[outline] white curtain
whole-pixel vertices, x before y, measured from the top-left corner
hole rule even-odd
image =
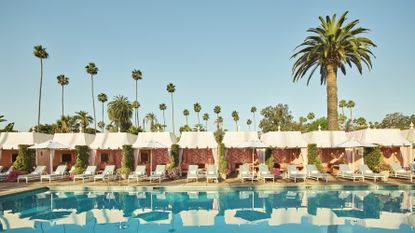
[[[216,148],[212,148],[212,153],[214,160],[215,165],[218,166],[219,162],[218,149]]]
[[[258,159],[260,163],[264,163],[265,161],[265,149],[256,149],[256,154],[257,152]]]
[[[300,155],[302,158],[303,164],[304,166],[303,165],[304,172],[307,172],[307,166],[306,166],[308,163],[308,151],[306,147],[302,148],[300,150]]]
[[[90,150],[89,162],[89,165],[95,165],[96,158],[97,152],[97,150]]]
[[[179,167],[180,175],[182,175],[182,170],[181,167],[182,169],[181,163],[182,165],[183,150],[185,149],[180,148],[179,151]]]
[[[48,159],[50,159],[49,164],[49,166],[50,174],[54,173],[53,172],[53,163],[55,155],[55,150],[50,150],[49,153],[50,158]]]
[[[410,153],[411,147],[406,146],[402,146],[401,148],[400,146],[400,150],[403,160],[403,167],[408,167],[410,162],[412,162],[410,157]]]
[[[134,165],[135,167],[138,163],[138,160],[140,152],[140,150],[136,148],[134,148],[134,154],[133,152],[134,156]]]

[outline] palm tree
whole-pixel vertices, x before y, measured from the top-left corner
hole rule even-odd
[[[186,125],[188,125],[188,117],[190,113],[188,109],[184,109],[183,111],[183,115],[185,116],[186,121]]]
[[[103,103],[102,104],[102,110],[101,108],[102,112],[102,119],[101,117],[102,124],[99,125],[101,125],[100,128],[103,128],[105,126],[104,115],[104,107],[105,109],[104,103],[108,101],[107,95],[104,93],[99,93],[97,97],[99,102]]]
[[[204,113],[204,115],[202,117],[205,122],[206,130],[207,132],[208,130],[208,122],[209,118],[210,118],[208,113]]]
[[[145,117],[146,122],[150,124],[150,128],[151,132],[153,132],[157,131],[158,127],[157,128],[158,122],[156,116],[154,113],[148,113]]]
[[[46,48],[44,48],[40,45],[36,45],[38,46],[34,46],[34,50],[33,52],[34,56],[40,59],[41,70],[40,79],[39,95],[38,100],[38,110],[37,125],[37,129],[40,129],[40,120],[41,102],[42,87],[43,79],[43,59],[47,59],[49,56],[49,55],[46,50]]]
[[[246,122],[249,128],[249,132],[251,129],[252,120],[250,119],[248,119],[247,122]]]
[[[173,93],[174,93],[176,89],[174,85],[175,84],[169,83],[167,86],[166,90],[171,94],[172,111],[172,122],[173,134],[175,134],[175,130],[174,113],[174,104]]]
[[[94,89],[94,84],[93,79],[95,74],[96,75],[98,72],[98,67],[96,67],[95,63],[89,63],[85,68],[87,73],[90,74],[91,80],[91,88],[92,98],[93,110],[94,128],[96,132],[96,125],[97,127],[96,118],[95,104]]]
[[[62,85],[61,86],[61,117],[65,116],[64,115],[64,86],[68,85],[69,83],[69,78],[62,74],[58,76],[57,77],[58,84]]]
[[[93,118],[90,116],[89,116],[87,112],[83,111],[76,112],[76,115],[74,116],[76,120],[79,124],[81,126],[82,132],[85,132],[85,130],[88,126],[89,124],[93,122]]]
[[[165,103],[161,103],[159,106],[159,108],[162,112],[163,118],[163,124],[162,128],[163,126],[163,131],[165,131],[166,124],[165,117],[165,111],[167,108],[166,104]]]
[[[355,20],[343,26],[348,12],[345,12],[337,21],[335,13],[331,18],[327,15],[325,19],[320,16],[321,26],[306,30],[314,34],[305,38],[307,39],[295,49],[300,48],[291,58],[298,58],[295,62],[292,69],[293,81],[297,81],[301,79],[311,70],[307,83],[308,84],[316,69],[320,67],[320,83],[327,86],[327,108],[328,130],[339,130],[337,106],[338,105],[337,88],[337,72],[339,68],[343,74],[346,75],[346,65],[350,66],[355,65],[362,75],[362,68],[364,63],[370,71],[372,67],[371,58],[373,54],[370,47],[377,47],[369,38],[361,37],[360,35],[369,31],[367,28],[356,27],[360,20]]]
[[[219,118],[218,116],[215,122],[217,125],[218,130],[223,123],[224,122],[223,117],[219,116]]]
[[[199,114],[202,108],[201,107],[200,103],[195,103],[194,106],[194,111],[197,113],[198,123],[200,126],[200,119]]]
[[[350,120],[353,121],[352,107],[353,109],[355,106],[355,102],[351,100],[349,100],[346,105],[347,109],[348,107],[350,111]]]
[[[239,130],[238,122],[240,118],[239,119],[239,115],[237,111],[233,111],[232,113],[232,117],[236,124],[236,131],[240,131]]]
[[[140,70],[134,69],[131,74],[132,77],[135,82],[135,101],[139,102],[138,101],[138,80],[142,80],[142,72]],[[137,128],[139,124],[138,113],[138,108],[135,108],[135,125]]]
[[[115,126],[119,131],[124,132],[131,126],[131,120],[133,113],[133,108],[131,103],[129,102],[127,97],[120,95],[119,96],[115,96],[113,100],[108,103],[108,107],[107,111],[108,113],[108,117]]]
[[[139,124],[138,114],[138,110],[140,107],[141,106],[139,102],[134,100],[132,103],[132,106],[134,110],[135,114],[134,113],[135,117],[135,126],[138,127],[137,125],[139,125],[138,122]]]
[[[344,109],[347,105],[347,104],[346,100],[340,100],[339,102],[339,106],[342,110],[342,115],[344,115]]]
[[[56,128],[55,132],[58,133],[67,133],[75,131],[79,127],[76,116],[62,116],[56,123]],[[80,114],[83,115],[83,114],[84,113]]]
[[[221,107],[217,105],[218,106],[215,106],[213,110],[214,112],[217,116],[218,118],[219,116],[220,111],[221,113]]]
[[[4,117],[4,115],[0,115],[0,123],[3,122],[7,121]]]
[[[256,130],[256,121],[255,114],[257,110],[258,109],[254,106],[252,106],[250,111],[251,111],[252,114],[253,112],[253,117],[254,127],[255,132]]]
[[[313,112],[309,112],[311,113],[308,113],[307,118],[309,121],[313,120],[315,118],[315,114]]]

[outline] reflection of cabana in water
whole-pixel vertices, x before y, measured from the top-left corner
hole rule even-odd
[[[198,165],[202,168],[207,164],[217,164],[218,160],[217,149],[218,146],[216,141],[212,132],[183,132],[181,135],[180,140],[178,144],[180,146],[179,163],[182,170],[187,171],[189,165],[193,164]]]
[[[3,211],[3,212],[0,216],[0,222],[2,226],[2,231],[20,230],[27,229],[34,229],[34,221],[27,217],[28,218],[20,218],[19,214],[17,213],[12,213],[12,211]]]
[[[338,217],[331,209],[327,208],[317,208],[316,213],[316,215],[309,215],[307,218],[309,223],[313,225],[323,226],[338,225],[344,225],[345,223],[345,219],[343,218]]]
[[[246,141],[255,140],[259,140],[258,133],[253,131],[249,132],[235,131],[237,132],[226,131],[223,140],[225,147],[225,157],[228,163],[228,166],[230,169],[232,171],[240,165],[246,163],[252,163],[252,149],[248,148],[241,148],[240,145]],[[255,150],[254,157],[256,159],[261,159],[263,153],[259,150]]]
[[[128,218],[124,217],[124,214],[122,210],[116,209],[93,209],[90,211],[95,218],[98,225],[99,224],[107,224],[116,223],[127,222],[128,220]]]
[[[308,216],[307,209],[308,208],[302,207],[300,208],[283,208],[273,209],[269,221],[269,225],[273,226],[277,226],[287,224],[301,224],[301,222],[303,218]]]
[[[90,160],[90,164],[97,165],[99,169],[103,169],[107,165],[115,165],[117,169],[121,166],[122,152],[122,147],[125,145],[131,145],[137,140],[137,136],[132,134],[123,132],[118,132],[110,133],[100,133],[96,134],[94,141],[90,145],[91,151]]]
[[[75,146],[88,146],[94,141],[95,135],[86,133],[55,133],[53,137],[53,141],[63,144],[68,146],[68,148],[64,150],[59,150],[55,152],[53,163],[53,168],[61,164],[67,164],[69,169],[73,165],[75,164],[76,160],[76,153]]]
[[[281,164],[284,169],[286,169],[287,165],[292,164],[299,165],[303,165],[308,163],[307,154],[307,142],[302,138],[301,132],[297,131],[274,131],[270,132],[264,133],[261,137],[262,142],[266,144],[272,148],[272,154],[275,161]]]
[[[369,129],[365,129],[346,133],[348,137],[362,142],[374,144],[379,145],[383,153],[386,162],[390,164],[397,162],[402,166],[407,167],[412,160],[411,155],[411,143],[402,136],[399,129]]]
[[[0,138],[0,166],[8,167],[12,166],[13,162],[16,160],[18,152],[18,145],[33,145],[37,143],[41,143],[52,139],[53,135],[46,134],[33,132],[4,132],[6,133],[1,133]],[[37,159],[44,159],[42,158],[49,159],[49,154],[47,150],[39,150],[37,153]]]
[[[324,167],[328,169],[328,171],[333,172],[333,165],[343,164],[347,164],[352,162],[352,155],[350,150],[346,155],[346,148],[337,146],[347,141],[348,139],[344,131],[324,131],[319,130],[302,134],[304,139],[308,144],[315,144],[317,145],[319,157],[322,162]],[[356,155],[355,158],[357,160],[360,158]]]
[[[378,219],[371,219],[367,218],[358,220],[357,223],[358,224],[368,228],[372,228],[391,229],[399,229],[402,224],[408,224],[408,218],[410,217],[411,213],[394,213],[381,211]]]
[[[168,164],[172,161],[171,160],[170,149],[172,145],[178,143],[175,135],[171,133],[167,132],[142,132],[144,133],[139,133],[136,141],[133,145],[133,148],[136,148],[135,153],[135,158],[136,164],[145,164],[150,171],[150,163],[152,163],[152,170],[154,170],[157,165]],[[163,145],[163,147],[158,146],[155,148],[149,148],[148,146],[152,144],[156,144]]]
[[[219,210],[186,210],[188,211],[184,211],[180,212],[180,214],[183,226],[213,226],[215,223],[215,218],[218,214]]]

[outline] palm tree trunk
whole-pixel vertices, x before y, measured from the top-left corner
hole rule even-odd
[[[333,65],[328,65],[326,66],[327,76],[327,106],[328,126],[328,130],[338,130],[338,118],[337,105],[338,101],[337,92],[337,80],[336,71]]]
[[[253,112],[253,116],[254,128],[256,132],[256,123],[255,112]]]
[[[136,80],[135,90],[136,88],[135,95],[135,99],[137,103],[138,101],[138,80]],[[135,108],[135,124],[137,128],[138,126],[138,108]]]
[[[238,131],[238,125],[236,119],[235,121],[236,131]]]
[[[102,102],[102,121],[105,125],[104,118],[104,102]]]
[[[174,106],[173,91],[171,94],[172,111],[172,124],[173,134],[175,134],[175,129],[174,114]]]
[[[64,85],[62,85],[62,94],[61,98],[62,104],[62,110],[61,117],[65,116],[64,115]]]
[[[342,108],[342,114],[344,117],[344,107],[340,107]]]
[[[186,125],[188,125],[188,116],[185,116],[186,120]]]
[[[208,128],[207,130],[208,126],[208,121],[206,121],[206,131],[208,131]]]
[[[165,131],[166,126],[165,115],[165,111],[164,110],[162,111],[163,115],[163,131]]]
[[[93,75],[91,75],[91,89],[92,97],[93,109],[94,123],[94,127],[96,133],[96,118],[95,103],[94,92],[94,88]]]
[[[200,126],[200,121],[199,112],[197,112],[198,123]]]
[[[37,126],[37,132],[39,132],[40,128],[40,119],[41,103],[41,96],[42,90],[43,74],[43,61],[44,60],[40,59],[41,68],[40,83],[39,91],[38,104],[38,109]]]
[[[353,121],[352,107],[350,107],[350,120]]]

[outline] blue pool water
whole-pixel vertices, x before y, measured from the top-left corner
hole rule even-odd
[[[53,192],[45,190],[35,193],[29,193],[0,198],[0,232],[84,233],[141,232],[207,232],[211,233],[228,232],[248,233],[262,232],[346,233],[367,232],[415,232],[414,196],[415,192],[408,190],[379,190],[373,191],[361,190],[339,191],[261,191],[255,192],[250,190],[194,192]]]

